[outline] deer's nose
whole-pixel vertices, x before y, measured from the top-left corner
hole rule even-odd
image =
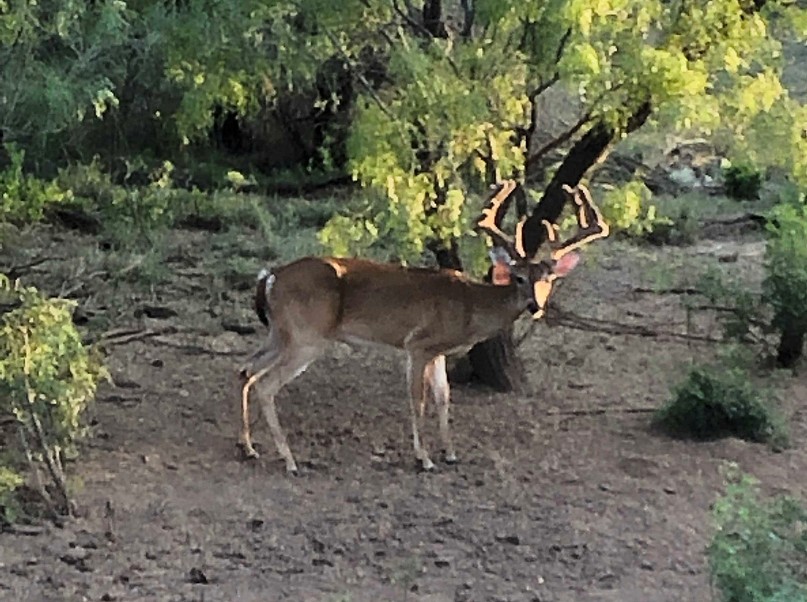
[[[536,302],[532,301],[528,307],[528,309],[530,312],[533,320],[538,320],[542,318],[545,314],[545,308],[541,306]]]

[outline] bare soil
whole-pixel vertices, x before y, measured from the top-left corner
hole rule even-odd
[[[250,290],[228,292],[204,270],[207,236],[181,234],[184,264],[168,266],[172,277],[149,292],[137,287],[106,289],[103,276],[81,290],[84,305],[119,304],[114,326],[151,329],[174,327],[177,332],[106,346],[114,384],[103,384],[92,412],[95,426],[78,462],[72,463],[80,515],[60,525],[35,525],[0,534],[0,600],[310,601],[511,602],[696,602],[717,599],[709,584],[706,549],[712,534],[710,506],[723,488],[723,468],[731,461],[761,480],[765,492],[806,496],[807,383],[803,376],[782,376],[793,447],[777,454],[766,446],[729,439],[705,443],[674,440],[652,430],[650,410],[664,404],[689,359],[714,358],[716,346],[667,337],[624,336],[539,324],[521,347],[532,390],[518,397],[458,384],[452,391],[452,423],[461,462],[425,475],[417,470],[411,447],[402,357],[393,352],[336,346],[278,397],[282,421],[303,475],[287,478],[256,407],[254,434],[263,454],[259,461],[241,461],[237,448],[239,385],[235,368],[244,355],[259,347],[264,331],[241,335],[221,329],[222,320],[260,326],[250,312]],[[689,320],[677,297],[634,291],[653,284],[646,274],[669,267],[678,278],[691,265],[719,265],[759,282],[760,242],[710,242],[683,249],[630,248],[615,242],[603,243],[554,295],[557,305],[580,314],[663,330],[717,336],[713,318],[702,313]],[[42,232],[28,238],[27,245],[61,249],[61,268],[44,265],[30,277],[52,291],[62,286],[70,260],[94,242],[71,234]],[[159,303],[179,314],[161,321],[134,311],[144,303]],[[436,423],[426,439],[436,445]]]

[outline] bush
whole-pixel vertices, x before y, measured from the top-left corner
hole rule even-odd
[[[746,476],[732,477],[723,496],[715,503],[713,513],[717,529],[709,548],[709,566],[713,581],[720,591],[723,602],[807,602],[807,510],[790,497],[779,497],[769,502],[760,501],[753,478]]]
[[[603,216],[614,229],[630,235],[639,236],[651,233],[658,226],[670,226],[672,221],[657,214],[657,207],[651,202],[652,192],[640,181],[633,181],[620,188],[611,189],[605,193],[601,205]]]
[[[71,197],[70,193],[63,190],[54,182],[47,182],[24,174],[23,167],[24,152],[9,144],[5,147],[10,160],[9,164],[0,173],[0,222],[8,221],[18,223],[27,223],[41,220],[48,205],[66,200]]]
[[[36,289],[21,287],[0,273],[0,301],[17,307],[2,315],[0,323],[0,416],[13,416],[19,436],[19,455],[26,460],[39,493],[52,510],[69,514],[71,506],[63,466],[65,456],[76,455],[75,443],[85,432],[81,416],[94,395],[98,381],[105,373],[97,355],[85,348],[72,322],[72,301],[45,298]],[[39,470],[43,466],[49,475],[55,492],[55,500],[43,483]],[[15,481],[6,471],[3,488],[6,496],[13,490]]]
[[[14,470],[0,464],[0,527],[4,524],[10,524],[15,521],[17,513],[17,504],[14,495],[17,488],[23,484],[23,478]]]
[[[726,194],[731,198],[739,200],[753,200],[759,198],[759,195],[762,182],[762,174],[755,168],[749,164],[741,163],[729,165],[724,171],[724,180],[726,188]]]
[[[769,442],[775,445],[783,445],[786,440],[783,427],[764,399],[763,393],[753,386],[741,368],[714,368],[697,366],[690,371],[685,381],[675,389],[673,399],[656,414],[657,424],[672,434],[700,439],[710,439],[731,435],[757,442]]]
[[[780,336],[778,359],[780,364],[787,367],[793,365],[801,355],[807,326],[807,243],[807,210],[804,205],[785,204],[777,207],[772,211],[768,226],[768,236],[765,261],[766,277],[763,283],[763,298],[773,309],[773,318],[772,325]]]

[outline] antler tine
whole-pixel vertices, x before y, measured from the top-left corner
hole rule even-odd
[[[594,202],[589,190],[581,184],[574,188],[564,184],[563,189],[572,199],[576,205],[578,228],[578,232],[566,241],[557,242],[557,237],[549,236],[548,239],[552,248],[552,258],[556,261],[568,253],[599,238],[603,238],[609,235],[609,227],[603,218],[600,211]],[[549,230],[553,225],[545,223],[545,227]]]
[[[524,257],[523,248],[518,243],[519,237],[514,238],[502,231],[500,226],[509,204],[511,194],[518,187],[514,180],[505,180],[489,200],[487,205],[482,211],[482,215],[477,222],[477,228],[486,231],[495,243],[507,249],[511,256],[519,255]],[[520,230],[517,225],[517,235]]]

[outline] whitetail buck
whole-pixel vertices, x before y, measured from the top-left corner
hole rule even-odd
[[[520,314],[528,309],[536,319],[543,315],[554,279],[568,275],[580,258],[573,250],[590,241],[608,235],[608,227],[585,187],[564,188],[576,204],[579,232],[566,242],[558,242],[555,226],[543,220],[552,250],[551,259],[540,261],[524,254],[524,216],[518,224],[513,238],[500,229],[503,215],[516,184],[506,180],[492,196],[477,225],[494,239],[497,245],[491,252],[493,284],[475,282],[456,271],[412,268],[360,259],[307,257],[260,274],[255,300],[258,317],[270,327],[269,344],[254,354],[240,370],[246,380],[242,390],[242,428],[239,442],[247,457],[258,457],[250,438],[248,404],[249,390],[257,384],[264,413],[279,453],[285,461],[287,471],[294,474],[298,469],[278,420],[274,398],[281,388],[302,372],[333,341],[363,344],[381,344],[405,350],[415,456],[427,471],[434,466],[420,437],[423,424],[426,394],[430,391],[438,412],[440,434],[448,463],[457,460],[449,431],[449,385],[446,374],[445,354],[460,351],[488,338],[511,325]]]

